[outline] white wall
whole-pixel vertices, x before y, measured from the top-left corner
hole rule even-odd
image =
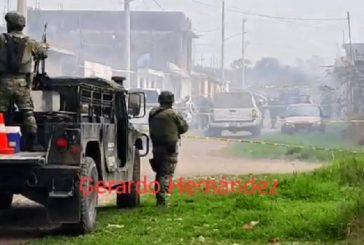
[[[187,96],[191,96],[192,94],[192,83],[191,79],[184,79],[186,80],[182,80],[181,87],[181,98],[183,98]]]
[[[137,78],[137,82],[136,86],[139,88],[148,89],[157,89],[162,90],[165,82],[165,80],[163,77],[152,74],[151,74],[144,72],[139,72]]]

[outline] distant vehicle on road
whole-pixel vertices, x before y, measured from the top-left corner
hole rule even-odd
[[[287,109],[281,116],[282,121],[281,132],[284,134],[292,134],[301,131],[307,131],[311,132],[314,131],[321,132],[325,132],[325,127],[324,116],[321,109],[318,105],[312,104],[305,103],[301,104],[293,104],[287,107]]]
[[[221,131],[226,130],[235,133],[241,131],[247,131],[251,132],[253,136],[258,136],[261,134],[262,124],[262,112],[259,110],[257,101],[256,100],[252,93],[244,91],[240,92],[229,92],[219,93],[215,95],[213,102],[213,108],[209,120],[208,128],[205,135],[213,137],[221,136]]]
[[[305,94],[301,94],[299,90],[287,90],[289,91],[284,91],[280,93],[279,99],[282,104],[288,106],[288,105],[297,104],[303,103],[312,104],[312,99],[310,95]]]

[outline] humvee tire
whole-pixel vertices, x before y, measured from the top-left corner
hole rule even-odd
[[[2,210],[10,208],[13,200],[13,194],[1,193],[0,196],[0,210]]]
[[[129,191],[128,189],[128,193],[124,194],[116,194],[116,204],[118,208],[131,208],[139,206],[140,202],[140,194],[136,189],[136,182],[140,181],[141,168],[141,164],[139,152],[137,151],[136,150],[133,168],[133,180],[132,178],[133,183],[131,186],[131,190]],[[126,184],[128,186],[129,186],[127,182]]]
[[[81,213],[80,222],[76,224],[64,224],[62,228],[64,229],[66,233],[77,235],[85,234],[93,231],[96,227],[97,208],[98,200],[98,193],[95,187],[96,183],[98,180],[98,173],[95,161],[91,157],[86,157],[81,164],[81,171],[80,178],[85,177],[92,177],[94,186],[93,193],[89,195],[86,195],[80,191],[80,201]],[[89,185],[88,181],[84,181],[84,189],[87,190],[87,186]],[[80,190],[80,186],[78,186],[74,189]]]

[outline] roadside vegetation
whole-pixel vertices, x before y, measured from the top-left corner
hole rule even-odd
[[[230,145],[227,149],[228,153],[234,156],[241,157],[277,159],[282,159],[311,161],[326,162],[348,157],[347,156],[352,151],[363,151],[363,154],[358,154],[364,156],[364,149],[362,146],[354,145],[349,139],[345,140],[343,136],[344,125],[332,125],[327,128],[326,134],[318,133],[302,133],[290,135],[272,134],[263,136],[255,141],[260,142],[265,142],[268,144],[244,143],[238,143]],[[286,144],[287,146],[272,145],[271,143]],[[305,147],[296,147],[296,145],[303,146]]]
[[[250,195],[231,193],[226,195],[206,194],[203,190],[193,195],[175,193],[171,198],[171,206],[167,209],[159,209],[154,206],[154,200],[152,196],[143,196],[141,209],[119,211],[112,206],[99,209],[98,229],[93,233],[88,235],[77,237],[51,236],[35,242],[34,244],[166,244],[276,244],[293,244],[331,244],[364,244],[364,240],[360,240],[363,234],[364,212],[364,200],[363,196],[364,178],[364,159],[348,155],[345,160],[337,160],[323,168],[313,172],[288,175],[273,175],[255,176],[256,180],[278,180],[279,184],[276,195]],[[225,176],[227,180],[250,180],[252,176],[232,177]],[[220,175],[216,180],[222,179]]]

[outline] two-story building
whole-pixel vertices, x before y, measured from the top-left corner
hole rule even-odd
[[[131,83],[133,88],[145,84],[151,85],[161,83],[161,88],[169,88],[176,93],[176,98],[185,97],[184,93],[191,94],[186,87],[191,87],[190,76],[192,65],[192,40],[197,37],[192,31],[191,21],[181,12],[171,12],[133,11],[131,15],[131,69],[134,73]],[[48,22],[48,41],[55,46],[75,52],[81,65],[86,60],[112,67],[113,70],[123,70],[124,58],[124,15],[124,11],[92,11],[36,10],[29,9],[28,14],[28,32],[34,36],[41,36],[44,24]]]

